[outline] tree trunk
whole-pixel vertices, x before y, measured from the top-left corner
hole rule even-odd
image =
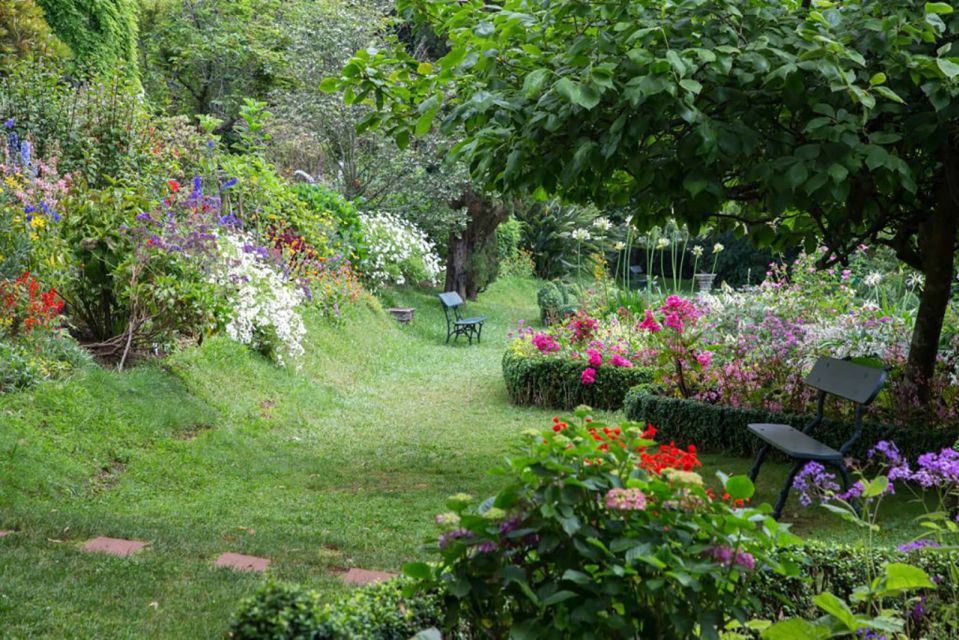
[[[474,301],[485,283],[481,282],[472,260],[476,251],[481,250],[491,241],[498,225],[508,217],[508,210],[504,203],[499,203],[469,190],[449,204],[454,208],[466,207],[468,216],[467,227],[460,233],[450,235],[447,256],[445,291],[457,291],[462,298]]]
[[[956,186],[952,180],[956,167],[952,153],[947,151],[944,165],[943,182],[940,186],[939,202],[932,216],[920,226],[918,240],[925,279],[911,341],[906,374],[907,378],[915,387],[921,401],[928,401],[930,394],[930,383],[933,378],[945,314],[949,303],[955,270],[956,241],[959,230],[959,204],[953,190]]]

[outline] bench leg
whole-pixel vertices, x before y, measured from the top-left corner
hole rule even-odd
[[[774,508],[774,512],[773,517],[778,521],[781,516],[782,512],[791,490],[793,482],[796,476],[805,464],[805,461],[798,461],[793,467],[788,474],[786,482],[777,502]]]
[[[477,339],[477,343],[480,344],[481,342],[481,338],[483,326],[482,322],[481,324],[478,325]]]
[[[769,451],[770,447],[769,445],[764,445],[758,453],[753,466],[749,473],[749,477],[752,482],[755,482],[759,472],[760,468],[763,463],[765,458]]]

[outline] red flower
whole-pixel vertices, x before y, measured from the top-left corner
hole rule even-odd
[[[180,190],[180,185],[178,181],[172,179],[168,181],[168,186],[172,193],[176,193]]]

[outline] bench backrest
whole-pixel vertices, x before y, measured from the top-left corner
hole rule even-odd
[[[886,377],[886,371],[882,369],[871,367],[829,357],[824,357],[819,359],[805,379],[806,384],[826,393],[838,396],[862,405],[867,405],[875,399],[884,384]]]
[[[446,292],[438,294],[438,296],[445,308],[455,308],[463,305],[465,303],[457,292]]]

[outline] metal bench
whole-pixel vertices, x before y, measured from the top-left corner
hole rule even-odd
[[[849,472],[844,462],[845,456],[861,435],[864,408],[876,398],[886,379],[886,371],[829,357],[819,359],[804,380],[807,385],[819,390],[816,416],[800,431],[788,425],[778,424],[749,424],[747,428],[766,443],[760,450],[749,474],[750,480],[755,481],[761,466],[771,447],[778,449],[795,461],[774,509],[774,518],[779,519],[795,477],[807,462],[816,461],[837,468],[842,478],[845,490],[849,485]],[[855,403],[855,422],[853,435],[837,450],[813,438],[810,433],[822,423],[825,399],[830,394]]]
[[[457,292],[445,292],[438,295],[443,307],[447,323],[447,332],[446,343],[448,344],[451,338],[466,337],[471,345],[474,336],[480,344],[483,325],[487,318],[483,316],[472,317],[466,318],[462,317],[461,310],[464,306],[464,302]]]

